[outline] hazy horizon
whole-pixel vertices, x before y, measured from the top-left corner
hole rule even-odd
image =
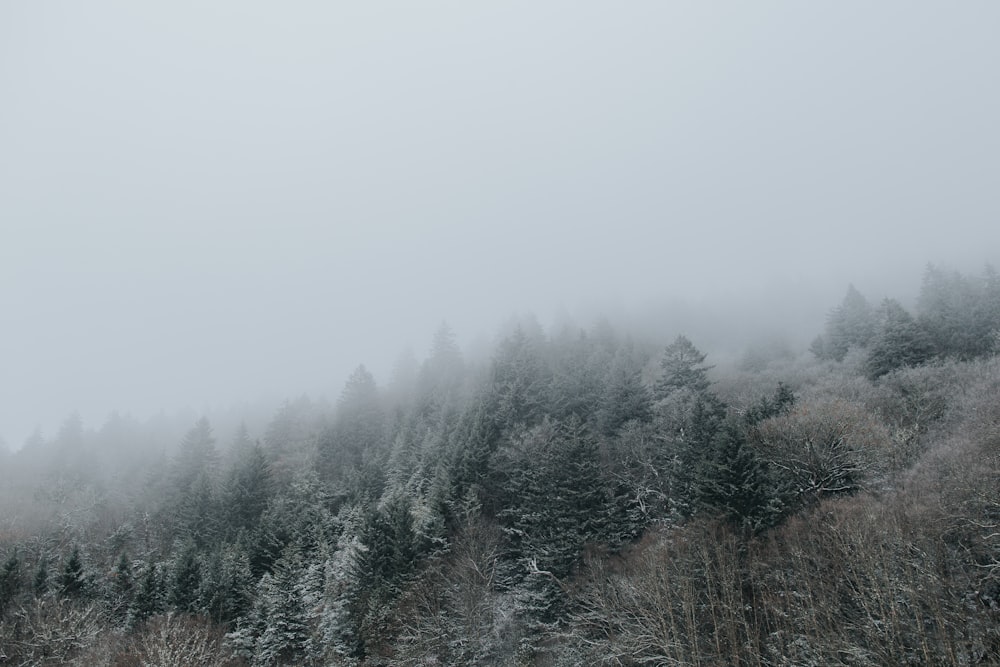
[[[731,5],[585,2],[274,4],[258,2],[174,3],[152,6],[101,0],[93,2],[9,2],[0,7],[0,360],[0,435],[15,450],[37,425],[49,436],[74,409],[94,428],[114,409],[142,419],[157,412],[317,394],[335,399],[351,369],[364,362],[384,385],[402,348],[422,357],[438,324],[447,320],[467,349],[515,313],[533,312],[545,325],[569,316],[585,327],[598,312],[626,324],[655,320],[672,303],[716,321],[719,310],[760,315],[744,324],[748,337],[768,328],[802,338],[853,282],[868,298],[912,297],[928,261],[973,273],[999,257],[1000,95],[993,86],[1000,7],[987,2]]]

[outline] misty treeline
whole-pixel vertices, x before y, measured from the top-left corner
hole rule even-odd
[[[1000,660],[1000,347],[1000,281],[991,269],[973,277],[929,267],[913,314],[894,299],[872,304],[852,286],[809,351],[797,355],[787,344],[757,345],[723,369],[684,335],[665,341],[636,341],[606,325],[549,334],[527,321],[504,334],[488,364],[465,359],[447,326],[438,330],[426,360],[401,363],[391,383],[381,388],[363,365],[349,377],[335,406],[304,398],[284,404],[259,434],[242,428],[222,443],[204,417],[166,446],[167,428],[116,417],[94,432],[72,417],[52,440],[38,436],[2,459],[3,511],[0,520],[0,665],[483,665],[760,665],[997,664]]]

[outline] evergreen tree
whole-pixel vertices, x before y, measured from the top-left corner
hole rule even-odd
[[[21,588],[21,561],[16,552],[12,552],[5,560],[0,568],[0,620],[2,620],[6,611],[11,605],[20,592]]]
[[[550,416],[562,420],[573,416],[584,421],[595,422],[605,391],[605,381],[612,360],[605,349],[581,331],[574,335],[568,329],[566,335],[552,342],[553,372],[550,391],[552,396]]]
[[[107,592],[109,599],[109,603],[113,613],[120,618],[124,617],[131,606],[135,593],[135,582],[131,564],[126,555],[123,551],[119,557],[112,575],[112,580],[110,588]]]
[[[722,513],[730,523],[756,533],[776,523],[784,511],[785,501],[779,485],[769,473],[766,462],[760,459],[749,445],[739,425],[731,422],[719,431],[710,455],[704,459],[702,467],[698,474],[698,494],[701,504],[708,509]]]
[[[827,319],[826,332],[820,342],[814,342],[811,350],[821,358],[842,361],[851,347],[867,348],[875,334],[876,326],[875,313],[867,300],[853,285],[849,285],[845,298],[839,306],[831,311]]]
[[[545,579],[563,580],[575,570],[584,543],[607,538],[609,513],[608,494],[602,479],[596,441],[578,419],[572,419],[565,423],[548,420],[518,436],[498,454],[496,465],[502,469],[505,478],[506,506],[498,515],[509,538],[508,560],[511,566],[506,585],[519,586],[525,576],[535,574],[528,586],[541,585]],[[542,621],[554,620],[562,603],[558,587],[552,588],[549,581],[536,591],[543,596],[528,595],[532,601],[531,615]]]
[[[796,396],[786,384],[779,382],[775,394],[771,397],[765,396],[745,410],[743,417],[745,426],[749,428],[753,428],[765,420],[788,412],[796,402]]]
[[[539,422],[550,410],[550,392],[551,373],[540,355],[539,341],[528,336],[519,325],[500,345],[493,362],[490,390],[490,412],[501,432],[523,425],[531,426]]]
[[[202,417],[196,423],[186,434],[182,440],[180,448],[171,467],[171,476],[175,489],[179,496],[187,494],[195,483],[201,477],[212,479],[219,461],[211,426],[207,418]]]
[[[190,543],[178,549],[171,567],[169,583],[167,593],[167,604],[175,610],[185,612],[194,612],[198,610],[199,595],[202,579],[201,565],[194,544]]]
[[[933,346],[930,338],[909,313],[896,300],[886,299],[880,308],[879,315],[881,320],[878,332],[869,352],[866,362],[866,372],[869,378],[874,380],[894,370],[923,363],[929,360],[933,354]]]
[[[233,536],[241,530],[250,530],[256,525],[266,508],[273,491],[270,467],[262,448],[256,444],[251,444],[239,459],[235,461],[224,486],[223,495],[223,514],[226,518],[226,529]]]
[[[307,651],[310,635],[309,622],[302,594],[301,580],[302,570],[299,554],[293,550],[283,555],[276,564],[274,574],[265,574],[258,585],[257,602],[253,614],[257,633],[253,654],[253,665],[301,664],[302,658]]]
[[[241,548],[231,545],[216,549],[208,556],[205,564],[199,592],[199,607],[207,612],[215,623],[231,624],[250,611],[252,601],[254,583],[247,554]]]
[[[384,438],[383,434],[384,418],[378,391],[373,377],[362,364],[349,377],[337,405],[335,422],[323,435],[318,444],[317,470],[324,479],[341,478],[381,450]]]
[[[929,265],[926,270],[920,295],[918,300],[919,324],[927,332],[938,355],[965,360],[986,356],[994,352],[994,333],[1000,329],[1000,280],[992,267],[987,267],[980,279],[965,277],[958,272],[948,271]]]
[[[420,398],[417,408],[423,418],[438,410],[444,405],[457,399],[457,395],[464,381],[465,364],[453,332],[447,323],[442,323],[434,335],[429,356],[420,369],[418,385]]]
[[[32,587],[35,596],[40,597],[47,593],[49,588],[49,581],[48,560],[44,553],[39,559],[37,567],[33,579]]]
[[[207,471],[197,476],[180,498],[176,510],[176,516],[182,531],[182,536],[201,547],[211,544],[218,536],[222,528],[220,520],[221,514],[214,481]]]
[[[603,384],[604,388],[597,419],[601,431],[606,435],[613,435],[626,423],[633,420],[644,423],[650,422],[652,418],[651,395],[641,379],[641,369],[634,361],[629,351],[622,349],[616,353]]]
[[[679,335],[676,340],[665,349],[661,362],[661,375],[655,384],[655,399],[660,400],[664,399],[680,389],[686,389],[698,394],[706,392],[711,383],[706,372],[713,367],[704,365],[706,355],[702,353],[683,335]]]
[[[58,579],[59,591],[63,597],[83,597],[89,593],[90,585],[90,579],[85,570],[82,558],[78,547],[74,546],[68,558]]]
[[[383,593],[390,597],[398,594],[401,585],[412,571],[417,553],[411,500],[401,494],[394,494],[380,507],[370,512],[360,531],[360,539],[364,549],[358,557],[358,579],[366,583],[367,587],[378,594]]]
[[[128,615],[132,625],[140,623],[163,610],[164,598],[162,581],[156,563],[151,562],[146,567],[139,582],[135,595],[130,606]]]

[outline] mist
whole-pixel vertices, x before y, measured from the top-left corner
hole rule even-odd
[[[601,314],[630,326],[661,329],[664,344],[685,328],[701,328],[729,347],[775,330],[804,345],[851,282],[870,298],[911,297],[927,261],[974,271],[996,260],[1000,242],[998,173],[1000,97],[992,84],[999,55],[996,4],[886,2],[875,5],[630,3],[331,3],[179,2],[156,6],[102,1],[3,4],[0,17],[0,435],[14,449],[37,427],[50,435],[74,409],[94,428],[114,409],[143,419],[160,411],[219,409],[241,401],[276,403],[301,394],[336,397],[352,369],[364,362],[382,385],[404,347],[422,357],[438,324],[446,320],[469,349],[516,313],[534,313],[546,327],[567,319],[586,327]]]

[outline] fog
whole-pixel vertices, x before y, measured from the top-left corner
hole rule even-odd
[[[468,348],[515,313],[534,312],[544,324],[570,318],[585,325],[599,312],[625,323],[671,323],[669,312],[708,313],[708,322],[754,336],[770,327],[802,338],[816,333],[850,281],[873,300],[889,295],[910,298],[927,261],[977,270],[1000,250],[998,39],[1000,8],[996,3],[595,3],[591,2],[413,3],[95,2],[5,2],[0,9],[0,435],[14,448],[38,425],[49,436],[74,409],[94,428],[115,408],[142,418],[161,410],[194,409],[310,393],[335,397],[351,369],[364,362],[384,384],[401,349],[423,355],[438,324],[446,319]]]

